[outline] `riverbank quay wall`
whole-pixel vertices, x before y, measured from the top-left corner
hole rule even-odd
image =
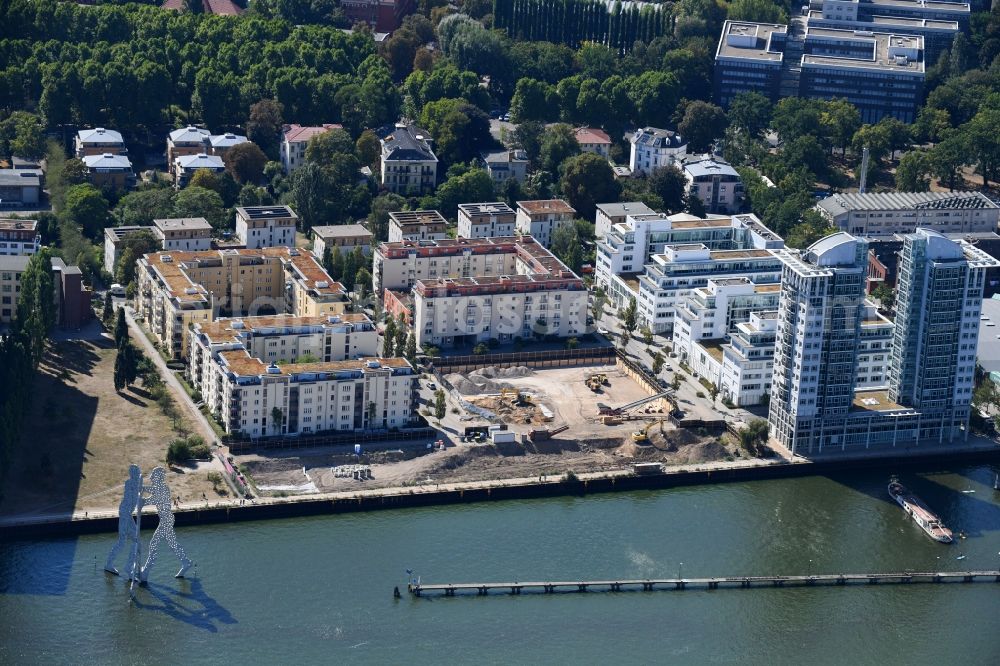
[[[890,457],[874,457],[786,462],[767,461],[755,465],[677,470],[659,474],[642,475],[620,472],[589,476],[576,480],[567,480],[561,477],[555,480],[508,482],[499,481],[459,484],[443,489],[431,486],[394,488],[359,492],[353,495],[282,498],[255,504],[180,509],[174,513],[177,527],[256,520],[273,519],[506,500],[537,499],[613,492],[666,489],[674,487],[824,475],[863,470],[884,470],[888,472],[936,470],[966,465],[1000,462],[1000,448]],[[0,541],[37,537],[61,537],[91,533],[116,532],[119,526],[117,514],[88,518],[0,519]],[[144,514],[143,528],[153,529],[158,522],[155,514]]]

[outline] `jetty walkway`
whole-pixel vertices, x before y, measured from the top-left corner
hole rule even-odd
[[[962,582],[1000,582],[1000,570],[976,570],[953,572],[909,572],[832,574],[771,576],[739,576],[695,578],[634,579],[617,579],[576,581],[465,583],[449,583],[433,584],[411,583],[407,590],[413,595],[419,597],[426,593],[433,593],[454,596],[459,593],[487,596],[492,590],[518,595],[523,591],[548,594],[552,593],[600,591],[608,592],[699,589],[780,587],[789,586],[842,586],[859,583],[869,585],[888,583],[900,584]]]

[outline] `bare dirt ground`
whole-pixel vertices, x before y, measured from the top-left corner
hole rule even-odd
[[[332,455],[316,451],[301,455],[281,456],[242,456],[237,459],[258,486],[281,488],[276,492],[292,494],[395,487],[420,484],[480,481],[507,478],[529,478],[545,475],[561,475],[568,471],[583,473],[622,469],[639,462],[661,462],[667,464],[689,464],[746,457],[729,437],[703,436],[665,424],[662,433],[657,423],[649,429],[649,444],[638,445],[629,437],[613,437],[581,441],[559,437],[547,441],[522,445],[463,444],[427,453],[421,451],[372,453],[356,457],[348,454]],[[334,468],[339,465],[369,465],[373,478],[362,481],[335,477]]]
[[[67,514],[74,510],[117,509],[129,464],[138,463],[147,475],[154,466],[163,465],[167,446],[176,435],[171,422],[140,386],[117,395],[113,385],[113,371],[116,352],[110,339],[71,341],[54,343],[45,356],[32,386],[13,389],[31,391],[37,398],[29,407],[20,442],[13,448],[0,515],[31,514]],[[170,469],[167,480],[173,495],[180,495],[183,502],[218,497],[207,479],[207,471],[201,465]],[[182,421],[179,425],[190,432],[190,424]]]

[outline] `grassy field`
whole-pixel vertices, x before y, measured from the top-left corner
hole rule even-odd
[[[141,387],[134,387],[120,395],[113,387],[113,371],[116,352],[110,340],[60,342],[52,345],[40,367],[33,386],[20,389],[30,390],[35,399],[29,408],[20,445],[13,454],[0,514],[44,514],[65,515],[74,510],[116,509],[129,464],[138,463],[145,474],[164,462],[167,445],[177,434],[173,424]],[[214,496],[206,471],[190,468],[171,468],[167,480],[174,496],[180,495],[183,502]],[[181,418],[177,428],[190,431],[190,425]]]

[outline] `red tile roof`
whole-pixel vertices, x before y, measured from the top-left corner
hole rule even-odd
[[[242,14],[246,10],[231,0],[202,0],[205,13],[222,16],[237,16]],[[169,9],[179,11],[184,10],[184,0],[166,0],[161,6],[162,9]]]
[[[580,128],[575,131],[575,135],[578,142],[582,144],[611,144],[611,140],[608,134],[602,130],[594,128]]]
[[[342,125],[338,124],[324,124],[320,126],[303,126],[295,124],[283,126],[283,131],[284,139],[290,143],[299,142],[306,142],[316,135],[324,133],[332,129],[342,129]]]

